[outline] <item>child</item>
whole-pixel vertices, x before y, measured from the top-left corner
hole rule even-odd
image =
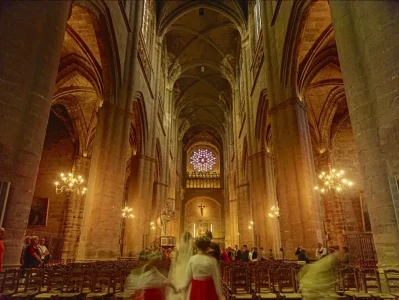
[[[138,290],[133,296],[133,300],[163,300],[165,296],[164,290],[166,286],[170,287],[176,292],[174,285],[172,285],[164,275],[160,273],[154,265],[158,258],[158,257],[152,259],[142,267],[133,271],[128,277],[126,281],[126,290]]]

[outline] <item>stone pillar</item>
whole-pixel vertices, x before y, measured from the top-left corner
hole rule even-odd
[[[274,168],[274,164],[273,157],[270,152],[266,152],[264,160],[265,177],[266,181],[265,192],[265,199],[264,199],[266,207],[265,209],[266,227],[266,239],[265,250],[272,248],[276,258],[281,256],[280,248],[282,247],[281,240],[280,232],[279,219],[269,217],[268,215],[272,206],[278,206],[277,200],[275,179]]]
[[[19,265],[20,252],[24,237],[33,196],[46,130],[60,57],[70,5],[70,1],[1,1],[0,8],[0,37],[1,41],[0,56],[0,180],[12,182],[3,224],[7,232],[5,238],[6,250],[4,256],[4,266],[14,266]]]
[[[121,210],[124,203],[123,197],[125,181],[127,156],[129,144],[129,133],[131,120],[132,116],[113,104],[106,101],[100,109],[90,170],[85,204],[81,238],[78,253],[78,260],[95,259],[116,259],[119,255],[119,240],[121,216]]]
[[[269,113],[271,117],[274,153],[276,161],[276,170],[277,194],[280,211],[280,226],[282,242],[285,252],[285,257],[290,258],[295,258],[294,254],[298,245],[302,245],[307,252],[309,257],[312,258],[318,242],[323,242],[324,238],[323,233],[323,226],[321,218],[321,213],[320,198],[318,194],[314,189],[316,181],[314,162],[306,109],[305,104],[295,98],[291,98],[270,109]]]
[[[399,62],[398,58],[399,46],[397,37],[399,33],[399,7],[396,1],[361,1],[355,3],[351,1],[330,1],[332,19],[348,105],[352,125],[365,188],[365,198],[369,211],[372,229],[379,263],[382,268],[399,268],[399,230],[389,184],[389,176],[399,176],[399,87]]]
[[[266,247],[266,218],[267,200],[265,193],[265,173],[264,166],[265,152],[260,152],[252,155],[248,157],[249,166],[251,174],[251,190],[252,208],[254,221],[253,230],[255,238],[255,244],[252,246],[261,247]]]
[[[150,243],[149,237],[152,208],[151,196],[153,193],[154,171],[156,159],[147,156],[141,155],[132,158],[132,173],[128,188],[128,206],[133,208],[133,214],[136,216],[126,222],[125,236],[126,245],[124,251],[124,256],[138,256],[139,252]]]
[[[62,259],[75,259],[77,255],[78,247],[80,239],[81,229],[83,219],[84,209],[84,205],[85,195],[79,195],[75,193],[71,193],[67,198],[67,203],[66,214],[64,224],[64,239],[62,255]],[[86,185],[88,180],[90,165],[90,159],[86,157],[80,156],[76,156],[74,162],[73,171],[75,175],[81,175],[86,181]]]
[[[250,198],[250,191],[249,184],[248,183],[237,186],[237,195],[238,197],[237,202],[238,224],[239,238],[240,248],[244,243],[249,247],[254,246],[254,234],[253,229],[248,228],[251,221],[253,221],[251,205]]]

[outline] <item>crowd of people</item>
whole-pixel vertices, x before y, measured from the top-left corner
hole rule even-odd
[[[24,244],[22,248],[20,259],[20,263],[22,268],[36,268],[44,265],[49,263],[50,257],[50,253],[48,249],[45,244],[45,238],[40,238],[37,236],[26,236],[24,240]]]

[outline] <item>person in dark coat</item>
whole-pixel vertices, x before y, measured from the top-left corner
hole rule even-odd
[[[255,247],[253,248],[252,257],[252,261],[254,261],[258,260],[258,255],[257,248]]]
[[[242,253],[240,249],[238,249],[238,245],[235,245],[235,261],[241,261],[242,259]]]
[[[247,245],[243,245],[242,250],[242,261],[244,262],[248,262],[249,260],[249,252],[247,248]]]
[[[303,247],[299,245],[295,253],[296,256],[298,256],[298,261],[306,261],[304,262],[309,263],[309,259],[307,257],[306,251],[302,248]]]

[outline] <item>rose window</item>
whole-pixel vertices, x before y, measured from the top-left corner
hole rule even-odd
[[[190,158],[190,163],[196,172],[207,172],[212,171],[216,164],[216,158],[214,154],[211,150],[205,149],[196,149],[192,154]]]

